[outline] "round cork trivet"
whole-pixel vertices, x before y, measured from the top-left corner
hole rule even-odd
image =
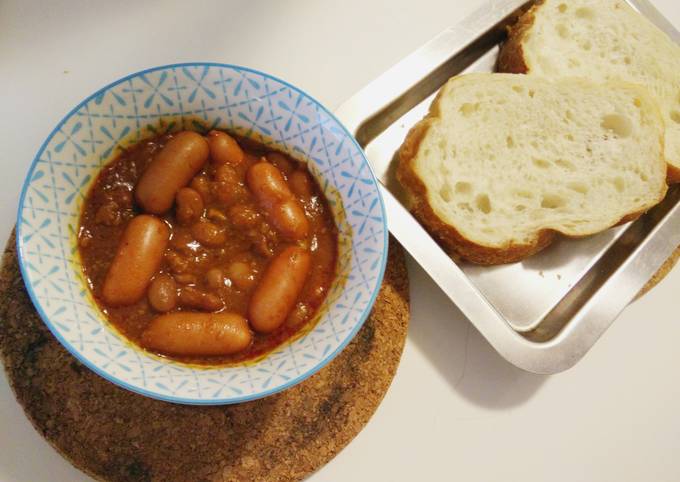
[[[329,365],[301,384],[270,397],[242,404],[204,407],[176,405],[140,396],[111,384],[82,365],[57,342],[36,314],[20,277],[13,236],[5,250],[0,278],[0,354],[15,395],[35,427],[58,451],[78,468],[100,480],[119,481],[295,481],[305,478],[328,462],[359,433],[378,407],[395,374],[405,342],[409,317],[408,278],[402,248],[391,239],[386,275],[372,313],[352,342]]]

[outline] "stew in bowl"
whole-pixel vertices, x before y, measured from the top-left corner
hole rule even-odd
[[[214,365],[245,361],[266,354],[306,326],[320,308],[334,280],[337,256],[337,228],[325,197],[304,163],[248,139],[237,140],[225,131],[211,130],[205,137],[191,130],[164,135],[136,143],[103,169],[85,198],[78,234],[79,251],[88,284],[103,313],[114,326],[130,340],[153,353],[191,363]]]

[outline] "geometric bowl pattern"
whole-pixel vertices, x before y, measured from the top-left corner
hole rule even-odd
[[[53,334],[70,352],[91,369],[112,382],[133,391],[169,402],[195,404],[225,404],[256,399],[288,388],[318,371],[346,346],[364,322],[376,298],[385,268],[388,236],[385,214],[378,187],[364,154],[350,134],[330,112],[308,95],[283,81],[251,69],[207,62],[164,66],[135,73],[110,84],[83,101],[58,124],[38,151],[22,188],[17,223],[17,245],[22,276],[35,307]],[[282,150],[307,163],[328,198],[340,233],[338,269],[340,281],[332,290],[316,324],[302,336],[282,346],[256,363],[214,368],[195,367],[156,357],[132,345],[110,325],[91,297],[85,283],[76,246],[76,238],[82,201],[101,167],[116,155],[119,149],[164,131],[184,129],[203,130],[216,127],[226,129]]]

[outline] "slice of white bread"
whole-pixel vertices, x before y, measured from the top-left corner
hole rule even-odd
[[[564,77],[583,77],[595,82],[616,80],[640,84],[648,88],[657,101],[667,127],[665,153],[669,167],[668,172],[669,182],[680,182],[680,47],[646,18],[635,11],[623,0],[544,0],[528,11],[510,31],[509,38],[501,51],[497,65],[500,72],[537,74],[553,79]]]
[[[596,84],[580,79],[551,81],[534,76],[506,74],[469,74],[450,79],[433,102],[429,114],[410,131],[399,152],[398,179],[408,192],[413,213],[437,239],[454,254],[478,264],[497,264],[517,261],[548,246],[558,232],[573,238],[590,235],[639,216],[662,200],[666,192],[666,165],[663,153],[663,122],[653,98],[640,86],[618,82]]]

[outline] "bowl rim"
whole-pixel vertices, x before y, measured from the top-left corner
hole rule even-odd
[[[313,375],[330,363],[354,338],[367,319],[374,305],[381,288],[387,263],[389,232],[387,226],[387,215],[378,180],[363,150],[355,138],[335,115],[313,96],[284,80],[259,70],[234,64],[198,61],[167,64],[148,68],[128,74],[100,88],[77,104],[59,121],[42,143],[30,165],[21,188],[17,213],[15,236],[15,244],[21,276],[32,303],[40,317],[52,334],[68,352],[92,371],[104,379],[126,390],[151,398],[167,402],[190,405],[223,405],[247,402],[269,396],[295,386]],[[86,104],[104,92],[132,78],[151,72],[182,67],[216,67],[233,69],[257,74],[280,83],[311,100],[327,115],[334,120],[359,151],[375,184],[383,220],[383,249],[375,288],[365,308],[354,327],[336,349],[321,359],[316,365],[277,387],[242,396],[208,399],[177,397],[158,393],[154,391],[132,385],[116,376],[107,373],[96,364],[83,355],[63,337],[45,312],[34,291],[29,279],[23,253],[21,232],[22,226],[22,214],[27,191],[34,171],[41,156],[49,143],[62,126]]]

